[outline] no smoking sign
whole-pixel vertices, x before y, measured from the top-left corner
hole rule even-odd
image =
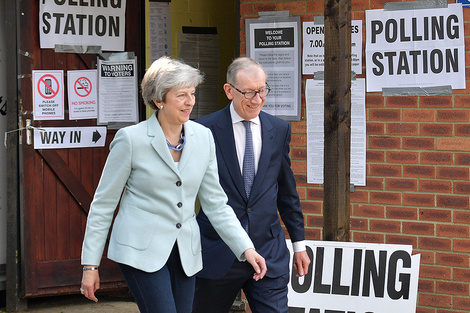
[[[92,119],[97,118],[97,70],[72,70],[67,72],[68,90],[69,120],[88,119]]]

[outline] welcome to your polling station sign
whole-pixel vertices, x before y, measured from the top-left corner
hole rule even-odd
[[[420,260],[420,254],[412,255],[412,245],[398,245],[344,242],[306,241],[307,251],[311,261],[308,274],[303,277],[296,277],[296,273],[292,266],[293,253],[291,242],[287,239],[287,245],[290,250],[290,261],[292,272],[288,289],[289,313],[416,313],[416,307]]]

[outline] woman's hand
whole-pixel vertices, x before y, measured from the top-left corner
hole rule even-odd
[[[95,293],[100,287],[100,282],[98,270],[97,269],[95,270],[84,270],[83,273],[80,290],[83,295],[89,299],[95,302],[99,302],[95,295]],[[88,268],[91,267],[97,267],[95,266],[84,266]]]
[[[253,279],[257,281],[265,276],[267,269],[266,263],[264,258],[256,252],[253,248],[248,248],[250,249],[245,250],[244,255],[247,261],[248,262],[252,265],[254,270],[255,270],[255,274],[253,275]]]

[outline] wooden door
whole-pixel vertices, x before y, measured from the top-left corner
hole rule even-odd
[[[94,148],[53,149],[35,150],[33,144],[27,145],[24,134],[20,150],[20,167],[22,187],[20,195],[22,220],[21,235],[22,295],[27,298],[48,295],[79,293],[81,274],[80,258],[87,213],[109,150],[109,144],[113,137],[115,131],[108,130],[106,147]],[[96,69],[97,54],[55,53],[53,49],[40,49],[39,40],[39,1],[21,1],[21,14],[19,18],[20,54],[20,101],[19,114],[23,127],[26,120],[31,119],[33,127],[79,127],[96,125],[96,119],[78,120],[70,121],[66,112],[64,120],[34,121],[32,111],[32,70],[63,70],[65,75],[67,70]],[[137,57],[138,77],[142,76],[142,65],[143,21],[143,0],[127,0],[126,13],[126,51],[134,52]],[[104,257],[100,266],[101,290],[120,288],[125,285],[116,264]],[[67,113],[67,95],[65,91],[65,108]]]

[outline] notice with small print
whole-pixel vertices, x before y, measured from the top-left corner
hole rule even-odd
[[[97,70],[79,70],[75,71],[67,71],[68,82],[69,116],[69,120],[89,119],[93,119],[97,118]]]

